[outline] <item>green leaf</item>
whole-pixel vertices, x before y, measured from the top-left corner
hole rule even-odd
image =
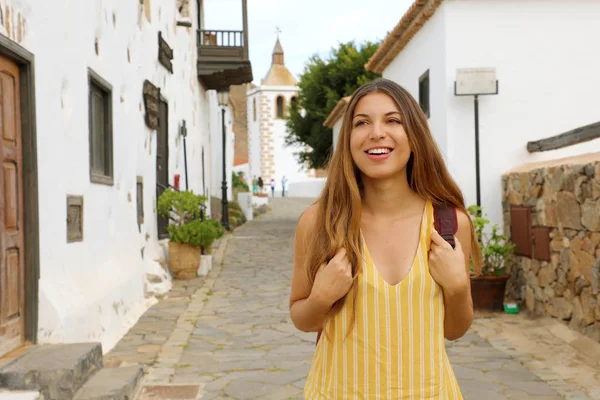
[[[475,232],[480,241],[479,242],[482,254],[482,274],[489,276],[501,276],[505,274],[508,266],[514,262],[514,253],[515,245],[511,243],[508,237],[500,233],[497,225],[492,226],[490,229],[486,229],[490,221],[484,217],[482,208],[476,205],[472,205],[466,209],[471,216]]]

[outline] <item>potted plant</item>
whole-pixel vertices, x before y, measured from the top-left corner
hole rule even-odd
[[[195,277],[201,259],[201,244],[203,232],[202,206],[207,199],[203,196],[194,194],[193,191],[179,191],[169,188],[160,195],[157,204],[157,212],[162,216],[168,218],[170,222],[168,226],[169,238],[169,263],[175,279],[191,279]]]
[[[468,210],[471,216],[482,253],[482,266],[480,275],[471,274],[471,289],[474,309],[496,310],[501,311],[504,307],[504,297],[506,285],[509,275],[506,268],[514,261],[514,251],[515,245],[511,243],[507,237],[499,233],[499,229],[497,225],[492,226],[491,230],[485,230],[486,226],[491,222],[482,215],[481,207],[477,206],[471,206]]]
[[[201,251],[201,258],[200,265],[197,271],[197,276],[206,276],[212,268],[212,243],[224,235],[225,231],[220,222],[213,218],[209,217],[202,221],[199,230],[199,240]]]

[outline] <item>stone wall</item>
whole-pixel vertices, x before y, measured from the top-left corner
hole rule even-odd
[[[515,238],[522,236],[524,221],[514,220],[514,206],[528,208],[531,212],[531,233],[533,253],[528,257],[518,255],[516,265],[512,267],[506,297],[524,304],[526,309],[538,315],[546,315],[562,320],[573,328],[600,342],[600,152],[577,157],[538,164],[525,165],[507,173],[502,177],[504,223],[505,233]],[[548,227],[548,233],[534,235],[535,227]],[[549,248],[542,257],[543,248]]]
[[[275,169],[274,152],[275,152],[272,116],[274,111],[272,107],[271,97],[264,93],[259,93],[260,109],[260,136],[261,158],[261,175],[266,188],[270,191],[269,186],[271,178],[275,179]]]

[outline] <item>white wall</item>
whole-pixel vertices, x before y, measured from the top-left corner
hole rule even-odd
[[[260,93],[258,89],[254,89],[247,92],[248,137],[249,163],[252,178],[261,176],[261,155],[260,132],[261,113],[260,110]],[[256,107],[256,121],[254,118],[254,107]]]
[[[201,192],[201,146],[208,143],[207,108],[204,91],[199,85],[196,72],[195,28],[176,27],[175,2],[152,2],[150,22],[139,3],[119,0],[56,1],[32,0],[28,1],[2,0],[0,4],[5,20],[0,32],[17,41],[35,56],[35,70],[39,195],[40,270],[39,293],[39,342],[101,341],[106,352],[150,304],[144,297],[145,272],[164,273],[157,260],[167,257],[157,238],[155,210],[156,132],[146,128],[141,87],[146,78],[157,85],[169,103],[169,180],[178,172],[184,181],[182,143],[177,133],[181,121],[186,119],[188,127],[187,151],[190,188]],[[88,110],[88,67],[112,84],[114,168],[114,186],[90,183],[89,171]],[[84,195],[84,242],[66,244],[66,195]],[[174,74],[169,73],[157,60],[159,29],[174,51]],[[144,178],[144,223],[138,231],[136,208],[136,175]],[[97,39],[99,52],[97,56],[94,44]],[[191,2],[193,16],[196,2]]]
[[[400,53],[383,72],[382,77],[395,81],[411,93],[418,103],[419,97],[419,79],[428,69],[430,82],[430,117],[428,121],[432,134],[445,157],[447,157],[448,140],[447,135],[447,111],[445,87],[447,86],[445,69],[446,57],[446,44],[445,31],[446,27],[445,14],[446,2],[442,2],[438,9]]]
[[[288,184],[288,191],[285,196],[293,197],[297,197],[318,198],[321,194],[326,182],[326,178],[310,178],[305,180],[293,182]]]
[[[574,1],[558,0],[540,2],[535,0],[508,1],[502,0],[460,0],[445,3],[447,34],[445,100],[448,104],[448,153],[452,170],[465,194],[469,205],[475,203],[474,121],[473,97],[461,98],[453,96],[453,85],[457,67],[496,67],[499,83],[499,94],[494,96],[481,96],[479,108],[480,122],[480,157],[482,202],[493,222],[501,225],[501,174],[511,168],[523,163],[563,157],[589,152],[600,151],[600,139],[556,151],[528,154],[525,143],[565,132],[584,125],[600,121],[600,104],[598,100],[598,91],[600,87],[600,52],[595,51],[600,37],[600,2],[581,0]]]
[[[210,118],[211,152],[211,195],[220,199],[222,198],[223,164],[222,109],[218,104],[217,95],[216,91],[208,91],[209,102]],[[227,190],[228,200],[232,200],[232,177],[233,165],[234,147],[233,114],[230,106],[225,106],[225,113],[226,148],[225,151]]]
[[[342,117],[336,121],[332,129],[333,130],[332,149],[334,152],[337,147],[337,146],[343,123],[344,116],[342,114]]]

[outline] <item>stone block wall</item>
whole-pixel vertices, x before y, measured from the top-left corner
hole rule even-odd
[[[504,229],[506,234],[523,242],[523,237],[531,239],[532,253],[528,256],[518,256],[516,264],[511,269],[511,277],[507,286],[506,298],[524,304],[526,309],[536,314],[550,316],[557,319],[600,342],[600,153],[597,153],[539,164],[524,165],[504,175],[502,179],[503,193]],[[531,221],[519,221],[514,208],[529,209]],[[548,227],[542,234],[534,234],[536,227]],[[531,232],[523,232],[527,225],[531,225]]]
[[[273,113],[272,102],[269,96],[264,93],[260,93],[260,110],[261,114],[260,125],[261,166],[262,178],[268,191],[271,178],[274,178],[275,172],[275,154],[273,126],[272,117]]]

